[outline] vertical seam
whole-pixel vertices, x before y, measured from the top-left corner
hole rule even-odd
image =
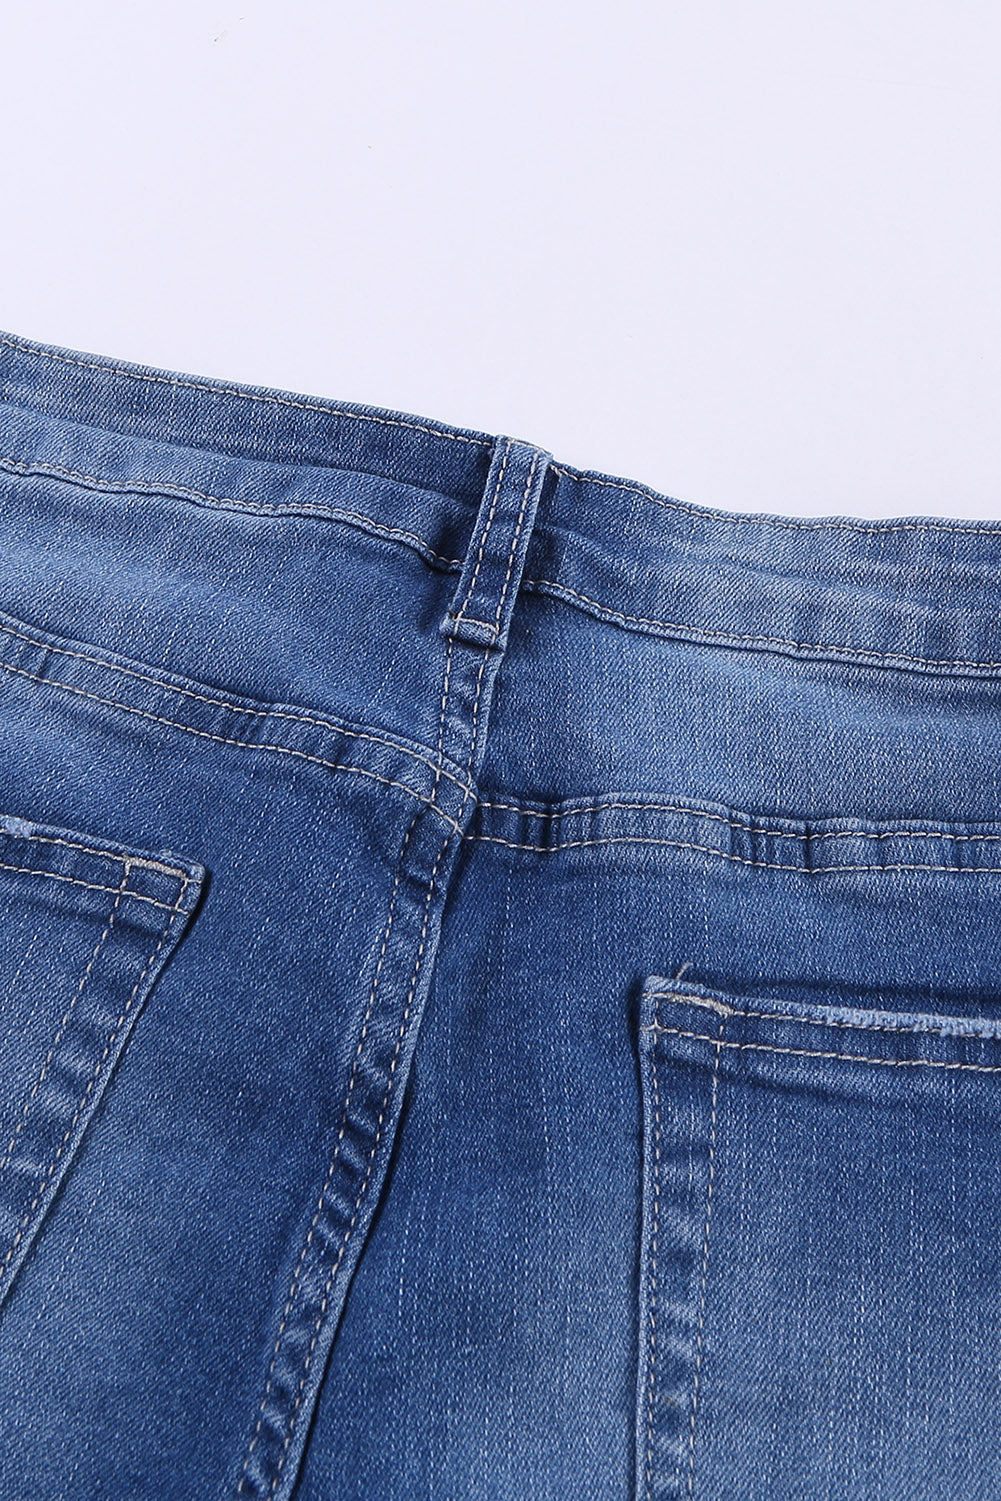
[[[693,1495],[695,1454],[694,1449],[696,1416],[703,1348],[702,1338],[706,1304],[707,1271],[712,1200],[717,1113],[717,1097],[722,1035],[726,1018],[721,1016],[716,1044],[712,1085],[708,1180],[701,1271],[700,1301],[696,1342],[696,1356],[689,1430],[689,1453],[687,1494],[690,1499]]]
[[[494,624],[495,630],[499,629],[503,607],[512,577],[517,546],[540,455],[536,450],[529,470],[509,554],[506,573],[496,609]]]
[[[48,1072],[56,1051],[98,957],[110,932],[130,875],[130,864],[126,858],[124,872],[108,920],[93,949],[90,959],[59,1024],[45,1059],[23,1106],[11,1139],[0,1162],[0,1173],[9,1165],[18,1139],[28,1118],[34,1100]]]
[[[456,623],[463,619],[472,597],[484,554],[486,542],[492,525],[512,443],[512,439],[507,438],[489,511],[480,540],[476,559],[468,590],[458,612],[454,617]]]
[[[376,1134],[369,1154],[363,1181],[349,1222],[334,1261],[325,1278],[320,1306],[274,1476],[267,1494],[270,1501],[277,1489],[294,1432],[316,1344],[323,1324],[331,1287],[355,1226],[381,1139],[384,1120],[423,956],[437,873],[453,836],[454,829],[447,834],[431,873],[418,948],[391,1062],[386,1088],[379,1110]],[[251,1459],[260,1435],[283,1338],[300,1283],[305,1262],[339,1157],[357,1074],[357,1067],[370,1021],[395,912],[405,850],[421,813],[418,807],[404,837],[397,863],[380,953],[353,1062],[337,1142],[297,1266],[281,1318],[257,1420],[237,1487],[238,1496],[243,1493]],[[451,666],[454,640],[448,639],[437,741],[437,766],[428,806],[433,806],[443,770],[444,729],[450,692]],[[482,674],[489,653],[484,653],[479,672],[473,712],[473,747],[476,743]],[[470,795],[471,788],[464,788],[460,817]],[[471,750],[469,764],[471,769],[474,754]]]
[[[92,1089],[99,1078],[111,1050],[146,977],[164,945],[171,930],[173,920],[181,910],[187,889],[191,884],[192,877],[185,875],[175,904],[170,910],[166,925],[157,945],[135,983],[107,1040],[103,1051],[87,1083],[82,1097],[46,1171],[45,1176],[15,1236],[0,1268],[0,1281],[7,1275],[11,1261],[35,1210],[39,1204],[56,1170],[60,1158],[85,1108]],[[122,887],[128,878],[127,870]]]
[[[648,1327],[647,1434],[645,1465],[645,1501],[651,1501],[652,1493],[653,1434],[656,1349],[656,1311],[658,1287],[658,1249],[660,1198],[660,1136],[661,1132],[659,1086],[657,1067],[657,1048],[655,1039],[650,1058],[653,1087],[654,1130],[653,1183],[653,1213],[650,1251],[651,1261],[651,1288]],[[655,1022],[659,1016],[661,992],[656,997]]]

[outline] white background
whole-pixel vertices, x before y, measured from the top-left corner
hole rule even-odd
[[[540,443],[566,463],[631,478],[704,506],[791,514],[1001,516],[1001,171],[1001,11],[993,4],[839,0],[834,4],[512,0],[496,3],[204,3],[5,3],[1,6],[0,327],[28,338],[179,370],[385,407]]]

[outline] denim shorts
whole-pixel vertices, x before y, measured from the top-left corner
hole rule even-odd
[[[1001,522],[736,513],[696,506],[627,479],[574,469],[535,444],[382,409],[172,373],[1,335],[0,573],[0,1496],[29,1501],[998,1501],[1001,1473]]]

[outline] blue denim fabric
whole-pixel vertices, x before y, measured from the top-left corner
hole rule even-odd
[[[558,462],[541,447],[395,412],[173,374],[1,335],[0,512],[0,1494],[5,1500],[341,1501],[997,1501],[1001,1481],[1001,522],[754,515],[712,510]]]

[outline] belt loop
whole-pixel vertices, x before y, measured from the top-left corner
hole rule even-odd
[[[518,591],[542,486],[552,455],[547,451],[518,439],[500,436],[495,441],[488,477],[455,591],[439,628],[442,635],[483,647],[505,648],[513,605]]]

